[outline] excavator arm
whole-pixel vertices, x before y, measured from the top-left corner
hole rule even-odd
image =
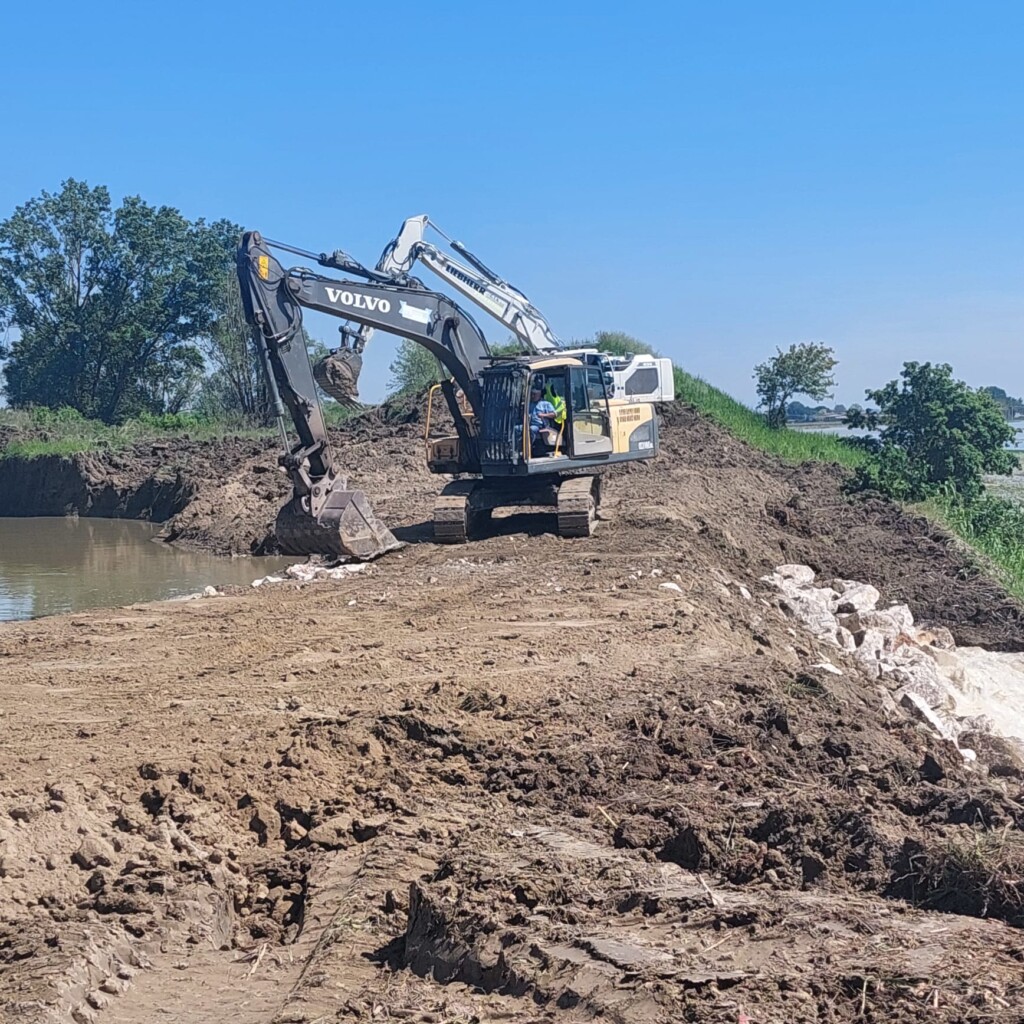
[[[236,259],[243,304],[271,383],[280,414],[287,408],[299,441],[280,458],[293,483],[293,499],[278,518],[277,536],[287,554],[329,553],[369,559],[398,545],[395,539],[373,514],[361,491],[348,491],[346,478],[337,470],[316,392],[302,325],[303,307],[352,321],[368,329],[378,329],[403,336],[427,348],[445,366],[477,415],[470,421],[460,412],[454,387],[449,382],[444,391],[468,460],[472,462],[476,448],[475,428],[481,405],[479,374],[491,362],[486,340],[474,321],[447,296],[427,290],[418,282],[390,285],[343,254],[318,259],[366,279],[333,279],[304,268],[285,270],[257,231],[244,233]]]
[[[406,219],[398,235],[385,249],[377,266],[379,271],[408,276],[417,259],[454,289],[481,307],[512,331],[527,350],[534,354],[553,353],[562,345],[544,317],[529,301],[523,293],[496,274],[459,242],[453,241],[450,246],[468,262],[463,263],[447,254],[424,238],[425,230],[431,222],[425,214]]]

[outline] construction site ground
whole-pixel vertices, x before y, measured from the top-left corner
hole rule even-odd
[[[760,576],[781,563],[806,562],[822,575],[864,580],[963,642],[1016,651],[1024,645],[1021,608],[930,524],[878,499],[846,498],[838,468],[782,466],[683,408],[665,417],[661,458],[610,474],[596,536],[561,541],[547,515],[496,516],[488,536],[461,548],[431,544],[428,520],[438,481],[425,473],[417,424],[355,424],[340,454],[379,514],[409,546],[339,583],[273,585],[185,602],[157,603],[0,626],[0,1018],[14,1022],[311,1024],[332,1021],[514,1022],[980,1022],[1021,1020],[1024,1001],[1022,767],[1013,747],[982,736],[973,766],[890,704],[847,655],[814,639],[781,611]],[[168,535],[228,550],[266,547],[273,514],[285,493],[269,444],[245,441],[94,457],[80,473],[97,501],[167,503]]]

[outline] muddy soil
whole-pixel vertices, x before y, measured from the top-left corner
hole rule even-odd
[[[0,1016],[13,1021],[194,1022],[433,1021],[810,1022],[1015,1021],[1024,996],[1022,776],[1012,763],[970,765],[895,710],[838,649],[824,647],[784,616],[757,577],[783,560],[866,579],[970,643],[1020,644],[1019,607],[973,571],[947,538],[879,503],[848,504],[829,468],[787,469],[686,412],[666,424],[662,459],[616,473],[606,485],[606,518],[590,540],[558,540],[547,516],[496,517],[488,537],[458,550],[431,545],[425,524],[436,485],[422,470],[415,426],[393,426],[381,441],[352,435],[345,457],[388,523],[402,528],[411,545],[347,580],[0,625]],[[215,481],[208,508],[226,519],[253,480],[271,507],[273,451],[251,443],[244,461]],[[220,537],[248,535],[250,520],[220,522]]]

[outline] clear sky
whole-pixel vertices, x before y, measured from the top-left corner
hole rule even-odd
[[[905,359],[948,361],[967,381],[1024,393],[1024,3],[979,1],[634,2],[374,3],[65,3],[8,4],[0,40],[4,151],[0,184],[0,214],[70,176],[178,207],[189,217],[224,218],[314,250],[342,247],[371,264],[406,215],[425,212],[526,292],[566,340],[602,329],[629,331],[744,400],[754,399],[750,368],[780,345],[815,339],[836,347],[840,400],[849,403],[896,374]],[[380,398],[394,347],[384,338],[366,360],[364,398]],[[331,342],[327,321],[313,331]]]

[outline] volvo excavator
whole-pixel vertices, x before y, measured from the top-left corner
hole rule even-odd
[[[449,376],[439,385],[454,423],[454,435],[427,439],[428,470],[456,478],[444,486],[433,511],[434,538],[441,542],[465,542],[495,508],[518,506],[555,508],[561,537],[589,536],[593,528],[600,496],[600,472],[611,464],[653,458],[658,452],[657,420],[653,405],[610,398],[603,369],[562,351],[506,357],[494,357],[475,319],[448,297],[405,273],[398,284],[394,272],[368,269],[344,252],[314,253],[265,239],[255,230],[242,235],[236,267],[247,321],[251,325],[277,409],[287,447],[279,462],[291,478],[293,496],[277,517],[276,532],[281,549],[288,554],[346,556],[367,561],[400,545],[374,514],[363,492],[350,488],[335,458],[325,425],[302,327],[302,310],[311,309],[358,325],[349,335],[353,357],[362,360],[356,346],[376,329],[409,339],[433,353]],[[565,403],[561,422],[538,431],[531,422],[529,394],[540,386]],[[270,249],[293,253],[348,276],[335,278],[303,266],[286,269]],[[298,439],[292,444],[283,425],[286,409]]]
[[[460,242],[451,239],[424,214],[405,219],[397,236],[385,246],[375,270],[400,284],[409,282],[415,265],[419,262],[452,288],[490,314],[512,333],[524,352],[540,355],[559,353],[579,357],[586,365],[597,366],[605,373],[610,397],[635,402],[665,402],[674,400],[674,379],[670,360],[646,354],[616,357],[592,348],[576,348],[563,345],[540,312],[519,289],[504,280]],[[317,382],[328,395],[346,406],[355,403],[363,349],[374,333],[372,329],[341,327],[342,343],[339,349],[318,361],[313,368]],[[425,239],[428,226],[446,240],[461,260]]]

